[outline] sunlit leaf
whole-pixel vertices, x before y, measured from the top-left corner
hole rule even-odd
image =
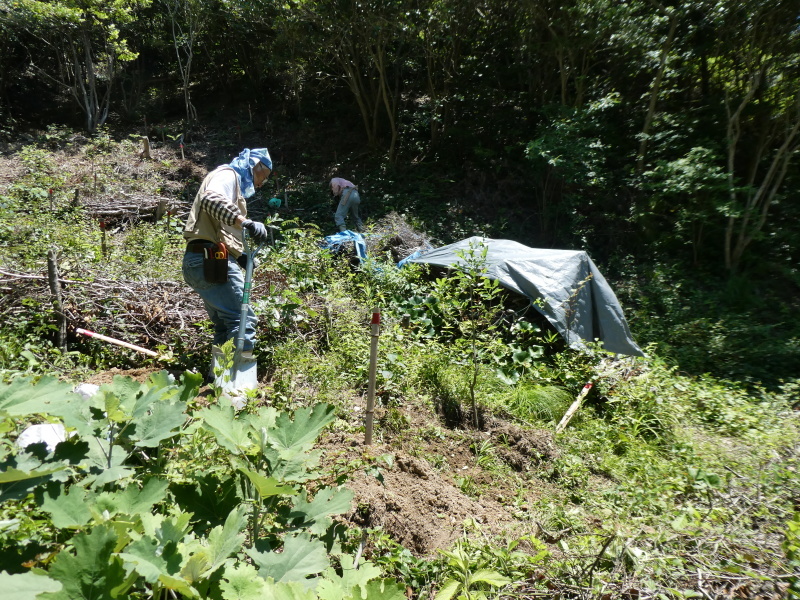
[[[258,569],[258,575],[265,579],[270,577],[277,582],[302,582],[312,575],[320,573],[329,566],[329,559],[323,542],[318,540],[312,540],[308,534],[299,534],[298,536],[285,536],[283,549],[280,553],[274,552],[263,553],[253,550],[248,551],[248,555],[252,558]]]
[[[63,587],[61,583],[44,575],[40,575],[29,572],[18,574],[12,574],[2,571],[0,574],[0,587],[3,591],[3,596],[4,600],[35,600],[39,597],[38,595],[44,592],[59,592]]]
[[[115,591],[125,584],[126,577],[122,562],[112,554],[117,543],[117,534],[110,526],[100,525],[87,534],[79,534],[73,538],[74,554],[68,551],[62,551],[57,555],[49,572],[49,576],[63,584],[63,589],[59,592],[43,594],[38,598],[50,600],[111,600],[117,597]]]

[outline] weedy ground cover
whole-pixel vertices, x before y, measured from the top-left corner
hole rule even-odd
[[[796,584],[798,468],[797,383],[790,380],[766,390],[754,383],[684,375],[652,345],[647,359],[620,360],[591,345],[583,352],[567,351],[527,316],[507,311],[504,295],[480,277],[480,248],[472,255],[472,266],[448,279],[415,267],[400,270],[384,255],[354,269],[348,257],[319,249],[320,227],[288,211],[279,215],[280,237],[259,268],[253,305],[259,317],[259,385],[243,414],[198,393],[207,365],[208,332],[201,311],[191,312],[178,275],[182,240],[173,220],[132,219],[102,230],[86,203],[71,204],[74,185],[111,197],[122,189],[158,195],[167,187],[157,173],[175,168],[164,163],[143,173],[130,143],[100,139],[71,149],[75,169],[38,145],[20,153],[21,175],[0,192],[3,284],[19,302],[1,305],[0,478],[0,582],[28,587],[30,597],[174,597],[245,598],[284,593],[296,598],[400,598],[408,588],[414,597],[698,597],[725,593],[785,595]],[[339,452],[357,446],[362,424],[357,409],[368,387],[369,311],[382,307],[376,438],[383,454],[414,457],[418,470],[477,504],[496,502],[513,523],[505,529],[472,519],[457,524],[458,540],[437,552],[415,555],[392,538],[385,523],[359,529],[352,516],[371,507],[351,505],[348,476],[381,478],[399,466],[366,453],[336,466],[314,444],[340,438]],[[96,371],[142,363],[135,354],[71,336],[68,353],[55,344],[57,313],[46,286],[46,254],[52,247],[58,249],[67,298],[116,336],[173,351],[164,371],[141,383],[117,378],[87,402],[71,394],[72,384]],[[71,435],[55,448],[15,446],[15,440],[28,424],[61,423]],[[585,383],[592,381],[594,389],[565,432],[555,437],[552,429]],[[175,202],[191,199],[181,188]],[[159,291],[143,300],[145,288]]]

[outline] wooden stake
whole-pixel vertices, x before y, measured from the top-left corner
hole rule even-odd
[[[107,234],[105,222],[101,221],[100,223],[101,231],[101,249],[104,260],[108,258]]]
[[[576,399],[565,414],[555,429],[555,434],[561,433],[567,425],[579,408],[583,400],[594,385],[590,382],[587,382]]]
[[[158,203],[155,210],[154,217],[154,222],[158,222],[166,214],[168,214],[168,207],[167,200],[162,198]]]
[[[67,344],[66,340],[67,334],[67,323],[66,316],[63,311],[62,297],[59,273],[57,261],[57,252],[55,248],[48,251],[48,278],[49,286],[54,298],[53,303],[59,322],[59,327],[57,341],[59,349],[65,353],[67,350]]]
[[[377,354],[380,325],[380,308],[373,309],[371,325],[371,342],[370,353],[369,376],[365,427],[365,445],[371,445],[372,441],[374,408],[374,399],[376,383]]]

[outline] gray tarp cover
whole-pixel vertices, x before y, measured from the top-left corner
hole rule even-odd
[[[473,237],[432,250],[408,262],[425,263],[448,268],[463,261],[456,252],[469,252],[470,244],[485,244],[487,248],[487,278],[498,280],[501,285],[533,300],[540,298],[545,302],[543,306],[532,305],[549,320],[570,346],[583,346],[582,341],[601,340],[605,349],[615,353],[640,356],[645,355],[632,338],[621,307],[614,293],[587,253],[582,251],[534,249],[513,241]]]

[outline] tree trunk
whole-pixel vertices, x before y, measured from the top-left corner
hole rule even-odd
[[[662,47],[660,58],[658,71],[651,87],[648,108],[642,130],[642,137],[637,157],[637,173],[641,174],[644,169],[644,163],[648,146],[648,141],[650,130],[654,116],[663,77],[666,70],[667,60],[675,35],[678,20],[676,15],[672,14],[670,17],[670,26],[669,31]]]

